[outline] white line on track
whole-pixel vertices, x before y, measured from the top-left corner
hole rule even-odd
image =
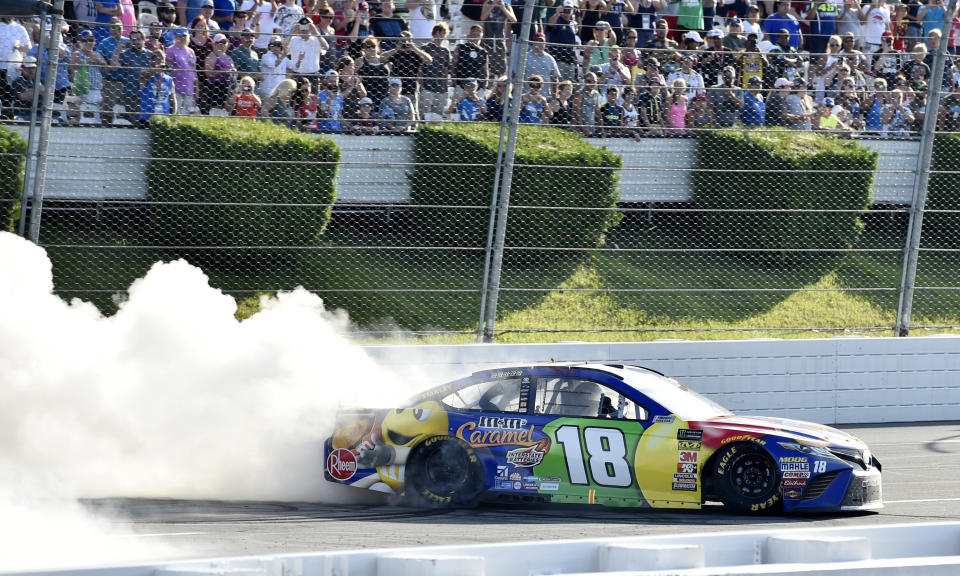
[[[946,498],[942,499],[923,499],[901,500],[884,500],[884,504],[916,503],[937,502],[949,502],[960,501],[960,498]]]
[[[206,534],[206,532],[177,532],[175,533],[143,533],[115,536],[118,538],[136,538],[159,537],[198,535]]]

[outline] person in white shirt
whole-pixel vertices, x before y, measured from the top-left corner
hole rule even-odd
[[[274,26],[273,17],[276,6],[273,0],[244,0],[240,9],[252,15],[248,27],[257,33],[253,46],[260,56],[263,56],[266,52],[272,36]]]
[[[432,37],[432,31],[434,26],[441,21],[439,10],[439,6],[436,0],[410,0],[404,5],[408,8],[409,29],[414,40],[429,41]]]
[[[694,57],[689,54],[685,54],[681,60],[681,68],[669,74],[667,81],[668,86],[673,86],[676,79],[683,79],[686,87],[686,91],[685,95],[690,103],[699,94],[705,94],[705,84],[702,75],[693,68]]]
[[[306,17],[302,17],[292,31],[295,35],[290,38],[287,50],[292,64],[291,71],[297,75],[309,77],[314,91],[318,90],[319,85],[320,59],[329,46],[310,19]]]
[[[869,5],[862,6],[861,11],[865,18],[862,28],[864,45],[863,50],[866,53],[871,53],[879,51],[881,49],[883,33],[888,30],[892,31],[890,14],[886,7],[877,0],[872,0]]]
[[[19,75],[20,65],[24,56],[33,46],[28,33],[19,21],[13,18],[3,17],[0,21],[0,69],[5,69],[7,81],[11,86]]]
[[[268,44],[268,51],[264,54],[260,60],[260,70],[263,79],[257,89],[262,98],[269,97],[280,82],[286,78],[287,72],[291,64],[285,53],[283,42],[280,36],[272,36]]]
[[[286,36],[290,34],[292,29],[296,26],[300,18],[304,16],[303,9],[293,0],[285,0],[285,3],[277,7],[274,12],[273,21],[273,32]]]

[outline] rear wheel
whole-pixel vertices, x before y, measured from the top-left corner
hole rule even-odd
[[[412,504],[442,507],[473,506],[483,489],[483,468],[474,450],[458,439],[447,436],[436,436],[427,439],[414,449],[408,457],[405,470],[405,495]]]
[[[773,458],[760,446],[748,443],[740,443],[727,446],[719,451],[715,457],[712,477],[714,489],[726,507],[741,512],[758,513],[776,510],[781,504],[782,493],[781,474]]]

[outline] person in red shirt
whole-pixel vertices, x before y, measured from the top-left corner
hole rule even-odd
[[[262,106],[261,98],[254,93],[255,83],[251,76],[244,76],[239,80],[237,92],[232,102],[231,114],[235,116],[256,119]]]
[[[301,77],[298,81],[298,91],[294,94],[293,101],[294,108],[298,119],[298,126],[301,130],[316,131],[318,126],[317,122],[318,100],[316,96],[312,91],[312,84],[309,78],[305,77]]]

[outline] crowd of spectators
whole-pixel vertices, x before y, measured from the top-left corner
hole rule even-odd
[[[48,80],[48,49],[39,50],[40,29],[50,20],[0,18],[0,100],[4,117],[28,120],[34,93],[53,89],[57,123],[143,125],[153,114],[233,115],[313,131],[372,133],[407,133],[426,121],[499,121],[513,98],[520,99],[520,123],[557,125],[592,136],[630,137],[695,134],[698,129],[736,126],[783,126],[791,129],[888,135],[915,133],[922,125],[935,52],[947,42],[939,129],[954,130],[960,125],[960,74],[953,62],[960,17],[947,18],[942,0],[898,2],[849,0],[680,0],[670,7],[666,0],[537,0],[529,39],[517,43],[525,4],[508,0],[463,0],[463,5],[449,6],[446,0],[407,0],[400,15],[393,0],[181,0],[175,3],[121,0],[77,0],[69,3],[59,50],[60,65]],[[506,75],[514,49],[527,49],[525,82],[515,94]]]

